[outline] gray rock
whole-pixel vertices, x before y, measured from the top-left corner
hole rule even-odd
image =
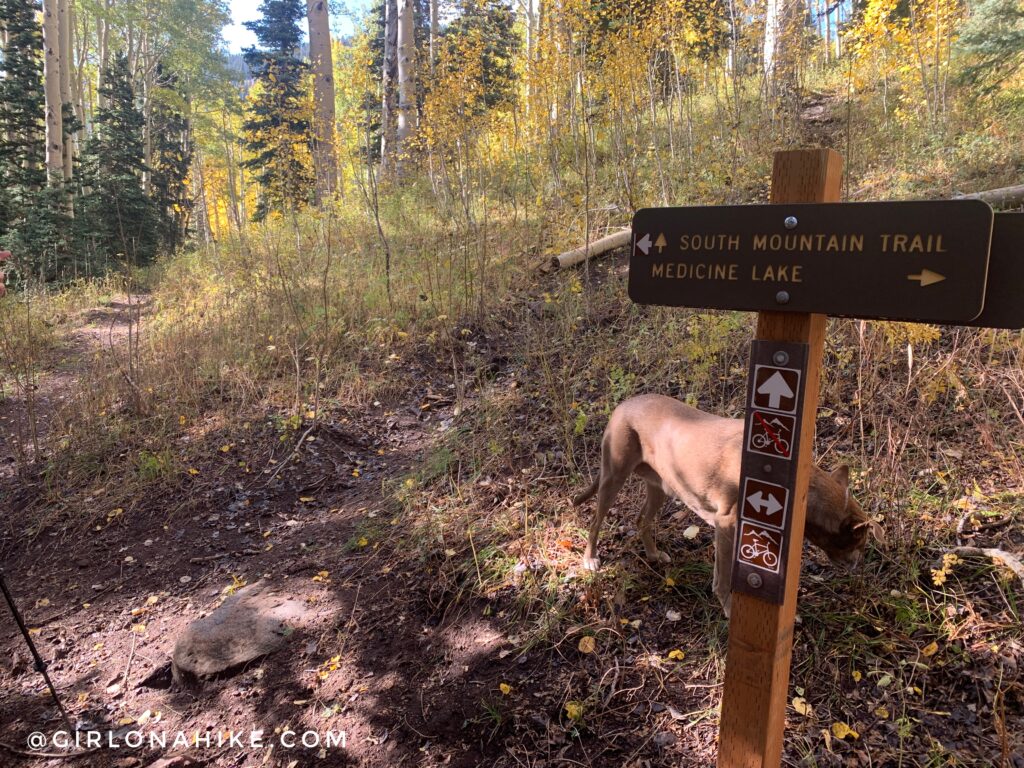
[[[200,679],[228,671],[276,651],[283,647],[294,630],[305,622],[309,615],[306,604],[275,587],[262,581],[246,587],[226,599],[221,605],[208,615],[191,623],[176,643],[172,656],[172,669],[174,680],[180,684],[193,685]]]

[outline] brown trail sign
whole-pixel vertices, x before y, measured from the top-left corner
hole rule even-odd
[[[972,201],[838,204],[843,160],[832,149],[778,152],[774,158],[770,205],[638,210],[633,223],[628,295],[637,303],[760,311],[751,356],[732,585],[733,590],[728,653],[721,710],[718,765],[722,768],[766,768],[780,765],[808,487],[811,466],[826,314],[1008,328],[1024,328],[1024,303],[1018,299],[1024,283],[1024,214],[993,214],[988,204]]]

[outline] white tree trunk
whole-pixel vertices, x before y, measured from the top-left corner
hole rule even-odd
[[[71,70],[72,66],[71,43],[71,18],[69,4],[69,0],[59,0],[58,11],[60,54],[60,95],[62,106],[66,105],[71,106],[73,102],[71,91]],[[71,181],[73,157],[73,145],[70,135],[62,143],[63,167],[63,177],[66,182]]]
[[[63,178],[64,171],[63,156],[63,140],[61,106],[61,68],[60,61],[61,45],[59,31],[58,0],[46,0],[43,7],[44,82],[45,100],[45,121],[46,165],[50,183],[57,186]]]
[[[774,79],[778,41],[781,28],[781,17],[783,5],[783,0],[766,0],[765,27],[763,45],[763,69],[765,77],[769,84]]]
[[[429,66],[429,71],[432,77],[434,73],[438,50],[438,22],[439,0],[429,0],[430,25],[429,48],[429,55],[430,59]]]
[[[398,0],[398,28],[397,32],[398,74],[398,110],[396,135],[397,153],[401,155],[408,152],[408,141],[413,132],[415,109],[415,90],[416,70],[414,36],[413,0]]]
[[[335,94],[328,8],[327,0],[307,0],[307,16],[314,94],[313,130],[314,134],[313,155],[316,178],[316,195],[318,204],[334,194],[337,184],[337,164],[334,140],[335,116]]]
[[[381,163],[382,171],[386,172],[391,168],[395,147],[395,132],[396,112],[395,97],[397,73],[397,0],[384,0],[384,45],[382,71],[381,147]]]

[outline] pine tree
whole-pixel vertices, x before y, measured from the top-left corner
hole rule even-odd
[[[972,5],[970,18],[964,26],[959,41],[959,47],[970,58],[961,75],[965,82],[981,87],[981,93],[991,93],[1024,67],[1024,6],[1017,0],[980,0]]]
[[[182,245],[187,234],[187,226],[192,200],[187,180],[193,157],[193,151],[190,122],[179,106],[181,97],[176,90],[177,77],[158,68],[157,80],[161,82],[160,97],[153,109],[153,159],[151,177],[151,196],[158,210],[161,240],[168,251],[174,252]]]
[[[465,55],[459,43],[460,38],[467,37],[480,42],[481,47],[470,46],[481,58],[480,67],[486,87],[476,108],[480,112],[497,106],[511,104],[515,99],[517,78],[514,61],[520,47],[520,38],[514,27],[515,15],[511,3],[506,0],[460,0],[460,14],[446,29],[442,37],[442,45],[448,46],[450,65],[458,71],[460,58]]]
[[[85,189],[79,208],[81,212],[75,220],[86,249],[105,259],[136,264],[148,263],[154,257],[159,238],[157,207],[143,191],[142,175],[145,170],[143,136],[144,115],[136,106],[126,55],[118,54],[103,75],[103,85],[100,90],[104,105],[97,110],[95,121],[96,130],[83,155],[81,175]]]
[[[242,165],[253,171],[262,193],[252,219],[262,221],[271,211],[295,212],[309,202],[314,185],[310,143],[312,106],[308,90],[307,65],[297,57],[301,38],[299,22],[305,19],[306,9],[302,0],[262,0],[260,20],[245,23],[256,34],[260,47],[245,49],[244,58],[257,82],[250,96],[248,116],[243,125],[247,150],[251,155]]]
[[[0,247],[18,254],[20,263],[37,275],[53,278],[59,256],[66,251],[63,234],[65,222],[59,198],[46,188],[42,37],[36,16],[40,11],[40,4],[34,0],[0,0],[0,17],[7,38],[2,52],[0,86]]]

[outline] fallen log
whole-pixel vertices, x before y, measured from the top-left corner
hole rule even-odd
[[[545,271],[552,271],[577,265],[589,259],[629,244],[632,230],[627,228],[601,238],[585,246],[568,251],[553,257],[547,265]]]
[[[967,194],[956,194],[953,199],[974,199],[981,200],[995,206],[1009,207],[1024,204],[1024,184]]]
[[[958,546],[951,551],[960,556],[982,556],[987,557],[1003,566],[1016,575],[1024,587],[1024,565],[1018,556],[1007,551],[995,548],[986,548],[970,546]]]

